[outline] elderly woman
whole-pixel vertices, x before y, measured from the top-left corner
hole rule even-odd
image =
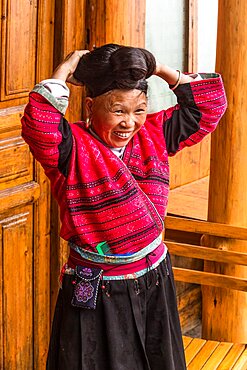
[[[166,212],[169,184],[168,156],[173,155],[185,147],[196,144],[215,129],[226,107],[226,100],[221,78],[217,75],[186,75],[156,62],[154,57],[148,50],[109,44],[91,51],[77,51],[71,54],[55,71],[51,79],[42,81],[33,90],[23,118],[23,136],[35,157],[42,165],[51,182],[52,192],[60,206],[61,222],[61,237],[69,241],[70,253],[68,260],[62,270],[62,287],[59,292],[53,325],[47,364],[48,370],[166,370],[181,370],[186,368],[180,327],[176,305],[176,297],[170,259],[166,247],[162,241],[163,221]],[[154,74],[166,81],[177,96],[178,104],[171,108],[157,113],[147,114],[147,78]],[[85,85],[87,94],[85,104],[88,118],[86,122],[68,123],[64,117],[68,101],[69,91],[65,82]]]

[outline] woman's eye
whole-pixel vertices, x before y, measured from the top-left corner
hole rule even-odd
[[[143,109],[138,109],[137,108],[136,113],[145,113],[145,110]]]
[[[122,110],[116,110],[115,113],[120,114],[124,113],[123,112]]]

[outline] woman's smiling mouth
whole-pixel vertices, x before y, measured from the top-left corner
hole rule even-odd
[[[131,136],[133,132],[132,131],[130,132],[124,132],[114,131],[114,135],[116,135],[118,137],[126,139],[130,137]]]

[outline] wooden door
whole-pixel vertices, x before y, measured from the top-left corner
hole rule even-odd
[[[1,61],[0,70],[0,221],[0,241],[1,245],[0,266],[0,368],[5,370],[12,369],[44,369],[50,329],[50,258],[49,185],[42,169],[34,161],[27,146],[22,139],[20,121],[29,92],[37,81],[48,76],[52,69],[53,55],[54,5],[53,0],[17,0],[0,0],[0,13],[1,17],[0,40]]]

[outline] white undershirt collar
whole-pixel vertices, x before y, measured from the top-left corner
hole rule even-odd
[[[95,133],[91,127],[89,127],[88,131],[98,140],[110,149],[118,158],[122,159],[126,146],[118,148],[110,147],[105,144],[99,136]]]

